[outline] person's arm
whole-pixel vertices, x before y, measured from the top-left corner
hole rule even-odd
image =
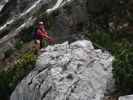
[[[43,37],[49,40],[49,42],[54,43],[56,41],[51,37],[49,37],[47,32],[45,31],[46,32],[41,32],[43,31],[39,29],[38,31],[41,36],[42,37]]]
[[[43,25],[42,30],[42,32],[46,35],[48,35],[48,33]]]
[[[40,30],[38,30],[39,35],[42,37],[48,38],[48,37],[47,33],[43,32]]]

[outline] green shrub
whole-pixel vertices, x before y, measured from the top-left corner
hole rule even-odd
[[[35,29],[34,26],[29,26],[31,27],[25,28],[20,32],[20,40],[21,40],[25,43],[31,41],[33,38],[32,33],[34,30]]]
[[[116,59],[113,64],[113,74],[116,81],[116,84],[117,88],[126,92],[131,91],[133,90],[133,61],[132,63],[133,59],[133,54],[132,52],[128,52],[120,58],[116,58]]]
[[[32,52],[28,52],[26,53],[19,58],[16,62],[13,68],[11,68],[6,71],[4,71],[0,72],[0,98],[9,99],[7,98],[11,95],[10,94],[14,89],[18,83],[19,82],[21,81],[23,77],[29,73],[29,71],[33,69],[36,61],[36,54],[35,56]]]
[[[5,58],[7,58],[11,56],[14,52],[15,51],[11,48],[9,49],[4,52]]]
[[[23,42],[21,41],[17,41],[15,46],[16,50],[17,48],[18,50],[22,48],[23,44]]]
[[[114,51],[115,56],[116,58],[113,63],[113,73],[116,83],[117,88],[120,90],[122,90],[126,92],[131,91],[133,90],[133,84],[132,86],[133,82],[133,51],[131,47],[130,48],[130,43],[124,40],[124,41],[118,44],[117,43],[117,47]]]
[[[110,48],[110,47],[112,44],[112,38],[110,34],[111,33],[98,32],[94,32],[96,33],[90,33],[88,34],[89,38],[90,39],[96,43],[104,47],[105,48]]]

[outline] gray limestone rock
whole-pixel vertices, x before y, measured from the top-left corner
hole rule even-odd
[[[119,97],[119,100],[133,100],[133,95],[126,95],[128,96],[123,96]]]
[[[62,44],[57,44],[52,46],[48,46],[46,49],[47,52],[42,53],[39,57],[37,61],[36,66],[29,74],[28,76],[24,78],[21,82],[16,88],[12,94],[10,100],[102,100],[103,97],[106,92],[108,81],[108,80],[112,79],[112,61],[114,58],[107,52],[103,52],[99,49],[95,49],[90,41],[85,40],[81,40],[70,44],[70,45],[66,42]]]

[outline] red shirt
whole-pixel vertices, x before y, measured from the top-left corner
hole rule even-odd
[[[48,33],[46,31],[44,27],[44,25],[39,25],[38,29],[37,30],[37,39],[41,39],[46,38],[48,37]]]

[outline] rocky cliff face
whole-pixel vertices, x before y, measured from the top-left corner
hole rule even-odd
[[[58,44],[53,46],[49,46],[46,48],[46,52],[42,53],[39,57],[36,64],[36,68],[32,70],[32,72],[25,78],[22,81],[16,88],[12,94],[10,99],[13,100],[103,100],[104,95],[110,90],[111,86],[110,82],[109,82],[112,77],[112,62],[113,58],[108,52],[104,51],[104,52],[99,49],[94,49],[94,48],[91,42],[86,40],[80,40],[82,41],[77,41],[69,45],[68,42],[66,42],[62,44]]]
[[[133,100],[133,95],[125,95],[127,96],[122,96],[118,99],[121,100]]]
[[[1,7],[0,12],[0,51],[1,53],[8,49],[9,48],[13,48],[16,42],[16,40],[21,33],[26,34],[32,35],[31,34],[32,31],[28,32],[24,30],[30,30],[29,28],[36,25],[34,24],[39,20],[45,20],[46,18],[46,14],[50,13],[50,14],[55,10],[65,5],[69,2],[72,0],[69,0],[35,0],[2,0],[0,3]],[[60,28],[59,25],[56,25],[57,31]],[[63,34],[63,32],[62,32],[57,35]],[[45,22],[48,23],[48,20]],[[57,22],[60,23],[62,22]],[[46,11],[47,9],[47,13]],[[64,28],[65,30],[65,27]],[[24,31],[26,32],[23,32]],[[56,36],[56,33],[55,34]]]
[[[0,3],[1,7],[0,5],[0,52],[2,52],[8,49],[9,48],[13,48],[16,42],[16,40],[21,33],[25,34],[31,34],[28,32],[23,30],[29,30],[28,29],[29,27],[34,26],[35,26],[35,23],[39,20],[45,20],[48,25],[49,29],[49,33],[55,36],[64,37],[71,37],[70,35],[74,34],[78,34],[82,31],[84,26],[87,26],[88,22],[89,24],[91,19],[92,20],[89,16],[89,13],[99,13],[103,12],[104,8],[108,6],[112,0],[104,0],[106,1],[100,0],[90,0],[83,0],[85,1],[77,0],[2,0]],[[63,39],[66,40],[68,40],[68,38]],[[23,31],[25,32],[23,33],[22,31]]]
[[[115,35],[115,32],[119,34],[120,32],[120,36],[125,37],[127,34],[130,39],[132,37],[133,27],[132,29],[133,23],[133,11],[132,7],[133,3],[132,0],[1,0],[0,3],[0,60],[4,58],[3,51],[4,52],[9,48],[14,48],[16,41],[20,36],[22,33],[25,34],[29,34],[31,35],[30,27],[31,27],[35,26],[38,21],[41,20],[45,21],[48,26],[48,31],[50,35],[54,35],[54,37],[58,36],[60,40],[64,37],[62,41],[69,40],[69,41],[74,38],[78,36],[76,35],[79,34],[93,32],[111,32]],[[36,75],[40,75],[40,74],[37,69],[34,71]],[[14,93],[12,97],[13,98],[17,98],[15,92]],[[41,95],[40,90],[36,90],[38,94]],[[48,95],[46,92],[46,96],[51,94],[48,90]],[[25,84],[26,87],[29,87],[30,85]],[[19,88],[18,91],[18,95],[20,91],[20,89]],[[35,89],[29,88],[33,91]],[[67,95],[68,99],[69,98],[71,97]],[[51,72],[48,69],[48,73]],[[36,80],[36,76],[33,75],[35,78]],[[75,91],[80,90],[79,88]],[[47,77],[51,77],[52,73],[51,75]],[[77,94],[74,91],[75,95]],[[93,56],[95,57],[95,53]],[[80,86],[80,84],[76,86]],[[87,91],[85,90],[83,89],[83,91]],[[80,38],[78,39],[81,39],[81,35]],[[66,78],[63,79],[67,80]],[[56,89],[59,91],[61,90]],[[43,98],[43,96],[40,96],[41,97]],[[54,81],[51,82],[54,83]],[[71,91],[70,94],[72,94]],[[45,95],[44,98],[46,98]],[[29,91],[31,90],[26,90]],[[31,94],[32,96],[32,91]],[[52,93],[55,95],[53,92]],[[63,95],[65,94],[60,94]],[[29,98],[31,97],[26,97]]]
[[[40,20],[42,20],[46,22],[48,29],[49,34],[60,37],[63,37],[63,40],[67,40],[70,39],[71,35],[74,34],[78,34],[85,33],[84,31],[94,32],[106,30],[104,31],[109,32],[114,32],[114,31],[126,33],[128,30],[128,32],[132,32],[132,0],[128,0],[127,2],[124,0],[82,0],[84,1],[78,0],[1,0],[0,3],[0,52],[3,52],[9,48],[13,48],[20,34],[31,34],[32,31],[26,31],[28,30],[32,30],[31,27],[36,25],[36,23]]]
[[[0,3],[0,12],[2,10],[5,5],[8,1],[9,0],[1,0]]]

